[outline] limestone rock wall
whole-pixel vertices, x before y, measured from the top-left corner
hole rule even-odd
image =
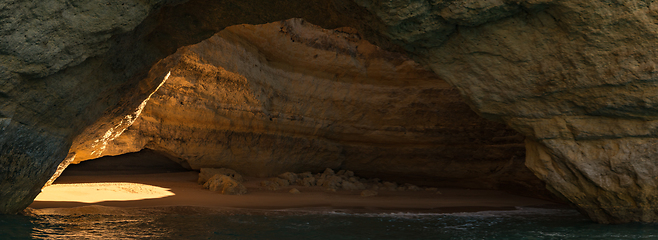
[[[163,60],[172,66],[170,78],[151,98],[139,119],[101,153],[115,155],[147,148],[166,153],[194,169],[206,167],[227,167],[251,176],[274,176],[284,172],[321,171],[328,167],[353,170],[361,175],[414,181],[421,184],[483,188],[505,188],[540,194],[543,186],[523,165],[523,137],[503,125],[483,119],[470,110],[456,91],[432,72],[400,54],[384,51],[364,40],[355,30],[348,28],[326,30],[300,19],[261,25],[242,25],[229,27],[202,43],[180,49],[177,53]],[[79,156],[76,161],[87,159]]]
[[[128,126],[141,104],[161,82],[165,75],[149,74],[149,69],[161,59],[173,53],[178,47],[199,42],[227,26],[243,23],[265,23],[295,17],[305,17],[329,25],[335,24],[327,5],[318,1],[234,1],[170,0],[136,1],[121,0],[67,1],[56,0],[20,1],[8,0],[0,4],[0,213],[12,213],[27,207],[64,159],[73,159],[76,149],[102,145]]]
[[[444,50],[434,50],[431,54],[437,67],[453,72],[441,76],[456,80],[457,86],[470,96],[473,103],[484,115],[505,119],[511,126],[529,136],[540,145],[536,149],[543,154],[529,154],[527,165],[552,187],[553,191],[564,196],[594,219],[601,222],[655,221],[658,208],[654,200],[658,194],[656,164],[656,137],[653,125],[656,119],[656,53],[656,3],[637,1],[622,1],[614,3],[565,1],[541,11],[525,14],[476,29],[479,33],[474,37],[474,32],[464,31],[446,44]],[[445,50],[465,45],[460,41],[474,41],[468,49],[458,47],[460,52],[469,53],[457,58],[445,58]],[[456,70],[465,68],[470,74],[459,74]],[[537,144],[529,142],[528,148],[531,153]],[[481,39],[487,39],[488,44],[480,43]],[[500,71],[504,65],[506,72]]]
[[[242,0],[223,1],[185,0],[130,1],[126,0],[68,1],[57,0],[21,1],[9,0],[0,3],[0,167],[0,213],[10,213],[18,211],[29,205],[58,167],[65,158],[67,163],[75,158],[76,149],[87,149],[91,146],[101,147],[128,126],[144,101],[162,81],[165,75],[149,74],[149,69],[161,59],[175,52],[178,47],[196,43],[211,36],[227,26],[244,23],[265,23],[296,17],[302,17],[323,25],[337,27],[341,20],[326,1],[314,0],[278,0],[274,1]]]
[[[400,45],[417,55],[441,77],[459,89],[480,114],[489,118],[502,120],[528,137],[527,165],[557,194],[563,196],[593,219],[600,222],[656,221],[658,208],[654,201],[657,195],[656,148],[656,84],[656,39],[658,32],[658,3],[650,1],[541,1],[354,1],[371,13],[378,24],[373,30],[380,33],[381,38]],[[422,23],[409,27],[412,22]]]
[[[104,124],[111,125],[116,117],[124,114],[125,109],[133,109],[151,90],[149,80],[137,83],[146,76],[139,72],[153,63],[152,56],[140,50],[129,50],[128,46],[140,47],[138,39],[144,21],[152,11],[175,1],[136,2],[132,1],[91,1],[71,3],[60,1],[3,1],[0,6],[0,213],[14,212],[27,206],[40,191],[41,186],[48,180],[59,164],[67,155],[73,139],[85,128],[104,116]],[[131,78],[137,74],[142,74],[137,78]],[[125,91],[117,93],[122,87]],[[123,98],[124,94],[131,97]]]
[[[109,129],[119,133],[127,116],[132,116],[141,104],[164,78],[164,71],[149,71],[155,62],[171,54],[180,46],[194,44],[211,36],[227,26],[244,23],[260,24],[299,16],[327,28],[350,26],[362,33],[365,39],[387,50],[404,51],[457,89],[481,116],[504,122],[529,138],[527,165],[557,194],[569,200],[595,220],[601,222],[656,221],[655,143],[656,99],[656,30],[657,3],[643,0],[579,1],[553,0],[464,0],[440,1],[412,0],[373,1],[369,0],[298,1],[290,0],[262,1],[132,1],[111,0],[74,2],[49,0],[45,1],[3,1],[0,5],[0,164],[0,213],[15,212],[28,205],[61,161],[77,149],[83,149],[106,135]]]

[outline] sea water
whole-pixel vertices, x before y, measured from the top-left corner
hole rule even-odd
[[[236,212],[218,214],[160,213],[141,216],[131,215],[108,215],[98,214],[76,215],[38,215],[34,216],[0,215],[0,239],[7,239],[329,239],[333,240],[342,239],[658,239],[658,224],[642,224],[638,223],[615,225],[595,224],[572,209],[519,208],[511,211],[491,211],[471,213],[431,214],[403,213],[381,214],[363,214],[339,212],[286,212],[282,211]]]

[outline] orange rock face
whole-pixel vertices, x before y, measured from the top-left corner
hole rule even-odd
[[[353,170],[361,175],[411,181],[419,184],[487,188],[504,187],[535,191],[544,186],[523,166],[523,137],[503,125],[479,118],[462,100],[457,91],[430,71],[404,56],[382,50],[366,41],[354,29],[325,30],[296,18],[287,21],[261,25],[242,25],[230,27],[201,43],[183,48],[160,63],[172,66],[169,78],[147,103],[140,118],[118,138],[102,149],[77,150],[76,161],[107,155],[115,155],[147,148],[166,153],[194,169],[206,167],[226,167],[251,176],[271,176],[286,172],[320,171],[328,167]]]
[[[194,166],[231,164],[259,176],[291,168],[313,169],[320,165],[349,168],[362,173],[414,177],[442,184],[473,185],[528,182],[518,148],[520,137],[498,124],[479,119],[459,98],[460,93],[479,115],[503,122],[527,137],[527,164],[554,192],[568,200],[598,222],[658,221],[657,143],[656,44],[658,3],[636,0],[610,2],[589,0],[573,1],[541,0],[501,1],[470,0],[438,1],[409,0],[373,1],[366,0],[298,1],[223,0],[95,1],[75,4],[29,0],[0,3],[0,159],[0,213],[13,213],[27,206],[63,160],[67,162],[123,152],[118,145],[134,150],[152,146]],[[329,29],[348,26],[358,29],[368,40],[385,49],[409,53],[431,72],[395,54],[383,52],[364,42],[350,29],[328,31],[293,27],[297,24],[234,27],[203,43],[184,49],[153,66],[182,47],[200,42],[235,24],[262,24],[299,16]],[[171,69],[171,84],[153,96],[153,107],[140,107]],[[111,143],[132,123],[138,124],[120,139]],[[456,87],[450,89],[437,76]],[[140,113],[146,115],[135,123]]]

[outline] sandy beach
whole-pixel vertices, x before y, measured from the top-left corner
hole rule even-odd
[[[197,183],[198,172],[185,170],[165,159],[159,159],[137,154],[89,161],[69,167],[53,185],[46,187],[30,207],[42,213],[75,213],[83,209],[132,208],[176,207],[180,206],[199,207],[219,209],[245,209],[321,211],[334,210],[352,212],[423,212],[434,213],[467,212],[490,210],[509,210],[518,207],[566,207],[549,201],[510,194],[502,191],[440,188],[436,191],[392,191],[380,190],[376,196],[362,197],[359,190],[352,191],[342,190],[332,192],[320,187],[289,186],[275,191],[268,190],[259,185],[265,178],[245,178],[244,184],[249,192],[244,195],[224,195],[205,189]],[[288,192],[293,188],[299,189],[300,193],[294,194]]]
[[[262,189],[259,184],[262,179],[255,178],[245,181],[249,193],[244,195],[224,195],[204,189],[197,182],[197,172],[191,171],[174,173],[119,175],[62,176],[55,184],[45,188],[30,207],[45,213],[77,213],[72,208],[88,206],[98,206],[128,208],[140,208],[184,206],[230,209],[248,209],[320,211],[335,210],[354,212],[423,212],[434,213],[467,212],[490,210],[509,210],[518,207],[561,207],[552,202],[509,194],[501,191],[457,189],[439,189],[439,193],[431,191],[380,191],[376,197],[360,197],[360,191],[344,191],[330,192],[320,187],[307,187],[293,186],[275,191]],[[294,187],[301,192],[297,194],[288,193]]]
[[[516,206],[538,206],[554,204],[547,201],[508,194],[500,191],[456,189],[439,189],[440,193],[425,191],[379,191],[379,195],[372,197],[360,197],[360,191],[345,191],[329,192],[320,187],[309,187],[293,186],[275,191],[266,190],[259,186],[259,182],[266,179],[249,179],[244,183],[250,192],[245,195],[224,195],[204,189],[197,182],[197,172],[189,172],[153,174],[86,176],[64,176],[55,184],[45,188],[30,207],[37,209],[50,208],[76,207],[94,205],[121,207],[189,206],[228,208],[272,209],[319,208],[328,208],[361,211],[385,212],[392,211],[435,212],[446,212],[512,208]],[[293,187],[299,190],[299,194],[288,193]]]

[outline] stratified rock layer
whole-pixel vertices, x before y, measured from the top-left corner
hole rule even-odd
[[[364,40],[352,29],[325,30],[299,19],[262,25],[245,25],[230,27],[202,43],[183,48],[163,61],[173,65],[169,79],[151,98],[139,119],[122,135],[104,149],[101,154],[115,155],[147,148],[163,152],[184,162],[193,168],[226,167],[251,176],[274,176],[284,172],[320,171],[328,167],[350,169],[362,175],[409,181],[427,185],[491,188],[505,187],[519,191],[533,191],[539,193],[541,185],[524,166],[522,137],[500,124],[484,120],[471,111],[456,91],[423,67],[401,55],[382,50]],[[78,151],[77,161],[85,160],[83,151]]]
[[[0,213],[11,213],[22,209],[29,205],[63,159],[67,157],[72,141],[83,129],[102,117],[104,124],[110,126],[118,123],[117,118],[130,114],[161,80],[161,75],[146,79],[146,71],[154,61],[152,54],[146,54],[141,41],[137,40],[144,31],[140,27],[151,11],[173,1],[153,1],[145,2],[123,1],[91,1],[72,4],[59,1],[3,1],[0,5],[0,186]],[[90,131],[89,137],[93,138],[104,133]],[[125,89],[119,93],[116,89]],[[129,46],[136,49],[127,50]]]
[[[9,0],[0,4],[0,213],[14,213],[28,206],[57,169],[62,160],[72,161],[77,149],[101,148],[121,133],[136,117],[143,102],[162,81],[167,72],[153,69],[153,63],[175,52],[178,47],[196,43],[211,36],[227,26],[244,23],[265,23],[296,17],[303,17],[328,26],[337,27],[336,17],[326,1],[312,0],[303,1],[289,0],[266,1],[252,0],[217,1],[191,0],[163,0],[145,1],[111,0],[86,1],[34,0],[17,1]],[[149,68],[161,75],[149,74]]]
[[[164,6],[178,1],[132,1],[110,0],[70,3],[51,0],[47,1],[5,1],[0,4],[0,137],[0,213],[15,212],[28,205],[62,160],[75,158],[74,152],[93,146],[104,146],[133,120],[140,105],[161,82],[166,71],[147,72],[153,64],[182,46],[196,43],[231,25],[243,23],[257,24],[299,17],[328,28],[354,26],[366,39],[386,49],[407,51],[460,91],[482,116],[504,121],[529,138],[527,164],[557,194],[565,197],[595,220],[601,222],[657,221],[655,160],[656,138],[656,44],[658,3],[639,0],[614,1],[514,0],[465,0],[443,1],[408,0],[376,1],[365,0],[301,1],[288,0],[262,1],[251,0],[221,1],[192,0],[173,7]]]
[[[658,188],[656,125],[658,107],[656,55],[658,31],[658,3],[645,1],[539,1],[390,1],[384,2],[354,1],[374,15],[370,17],[381,38],[399,45],[421,57],[437,74],[460,90],[483,116],[494,119],[500,119],[530,138],[527,142],[527,165],[557,194],[563,196],[593,219],[600,222],[656,221]]]
[[[603,222],[656,221],[658,189],[657,152],[655,124],[658,107],[656,59],[656,39],[658,32],[656,21],[658,5],[637,1],[622,1],[612,4],[595,1],[562,1],[559,5],[547,7],[541,11],[526,13],[488,25],[462,31],[443,46],[430,52],[433,68],[445,71],[441,76],[446,77],[466,94],[481,113],[501,119],[534,140],[528,142],[528,166],[558,194],[563,196],[596,221]],[[466,48],[464,42],[472,43]]]

